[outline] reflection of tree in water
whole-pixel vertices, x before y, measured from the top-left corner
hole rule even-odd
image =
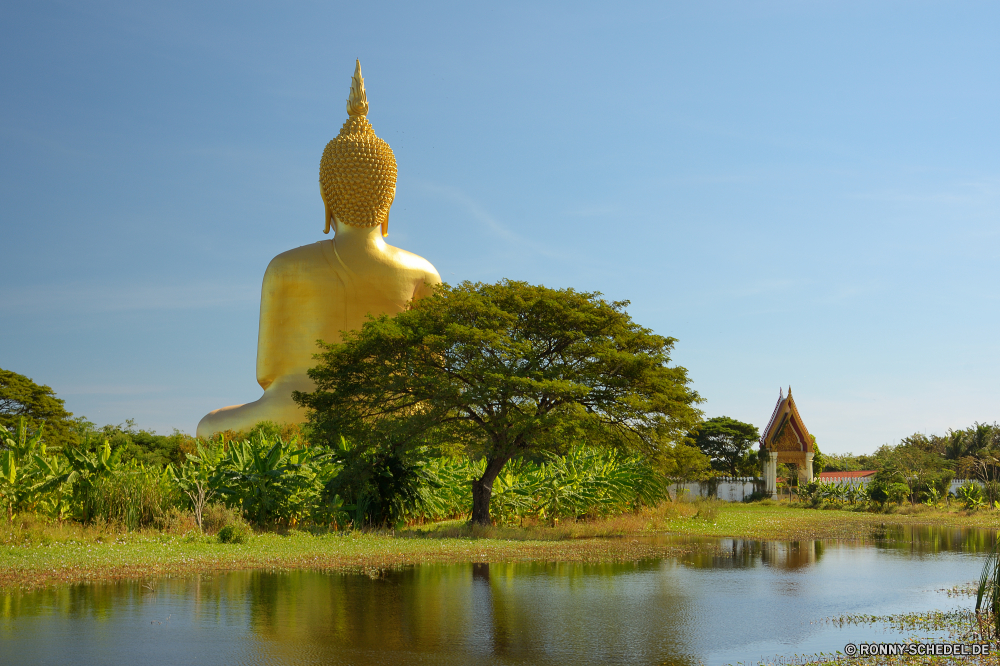
[[[700,550],[684,556],[681,560],[687,565],[700,569],[743,569],[765,565],[787,570],[798,570],[818,563],[823,553],[823,543],[818,540],[807,540],[787,542],[770,541],[766,542],[738,539],[720,539],[719,548],[713,551]]]
[[[77,619],[91,618],[99,621],[112,619],[113,615],[121,612],[126,608],[135,608],[144,604],[155,602],[155,584],[128,581],[102,584],[78,584],[47,587],[28,591],[12,590],[0,593],[0,618],[7,619],[48,615],[55,615]]]
[[[676,591],[654,583],[656,576],[631,574],[656,574],[659,562],[595,565],[562,563],[484,564],[416,567],[371,578],[362,575],[284,574],[255,574],[247,589],[253,629],[262,650],[278,663],[298,660],[307,652],[311,660],[334,663],[383,663],[394,654],[401,662],[433,657],[436,663],[495,663],[496,657],[517,662],[578,663],[582,661],[662,662],[687,665],[698,661],[676,641],[683,633],[680,616],[694,600],[682,598]]]
[[[883,524],[872,529],[868,538],[877,548],[908,552],[918,555],[930,555],[943,552],[985,553],[992,549],[996,540],[996,532],[977,528],[939,526],[933,525],[888,525]]]

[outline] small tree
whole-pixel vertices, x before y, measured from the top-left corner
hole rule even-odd
[[[666,477],[675,479],[675,499],[679,496],[680,483],[698,481],[708,478],[711,470],[711,461],[700,449],[682,442],[676,442],[672,446],[666,447],[660,457],[662,461],[660,466]]]
[[[734,477],[754,475],[757,471],[758,457],[751,455],[751,448],[758,442],[760,437],[757,428],[751,424],[742,422],[724,416],[710,419],[698,425],[692,433],[694,441],[700,450],[711,459],[712,470]]]
[[[489,525],[493,482],[509,460],[553,453],[564,454],[575,441],[586,440],[594,446],[639,450],[655,455],[667,441],[677,440],[696,422],[698,395],[689,388],[686,369],[668,364],[675,339],[656,335],[634,323],[625,311],[626,302],[606,302],[597,294],[504,281],[498,284],[463,283],[457,287],[439,286],[433,296],[414,302],[406,312],[370,319],[360,330],[345,333],[342,345],[326,345],[318,366],[308,373],[318,386],[313,394],[294,393],[296,401],[310,409],[311,441],[335,447],[342,437],[362,447],[379,449],[401,455],[426,445],[486,460],[482,476],[472,482],[472,522]]]
[[[223,447],[221,443],[205,446],[199,440],[195,455],[187,454],[188,460],[178,469],[168,464],[168,468],[175,483],[190,499],[199,531],[203,532],[203,515],[204,509],[217,492],[215,487],[218,483],[218,469],[223,453]]]

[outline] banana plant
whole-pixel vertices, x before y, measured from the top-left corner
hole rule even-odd
[[[259,525],[277,522],[293,525],[303,520],[322,500],[323,489],[338,467],[331,462],[329,453],[298,446],[297,441],[285,442],[279,437],[272,444],[263,433],[257,432],[252,439],[237,443],[231,441],[229,449],[219,462],[215,479],[216,488],[228,505],[240,509],[247,519]]]
[[[40,426],[33,435],[29,436],[25,418],[22,417],[12,437],[7,436],[2,440],[3,448],[14,453],[16,460],[23,461],[33,454],[36,449],[41,445],[44,451],[44,445],[40,444],[43,435],[44,425]]]
[[[861,486],[853,484],[847,484],[844,496],[849,504],[855,504],[861,495]]]
[[[69,515],[72,504],[72,487],[79,474],[70,464],[68,458],[57,456],[46,456],[42,454],[34,454],[34,463],[39,472],[38,476],[39,480],[32,489],[40,496],[40,503],[47,513],[53,516],[61,523]]]
[[[106,439],[94,454],[75,447],[67,447],[64,452],[72,469],[76,474],[73,478],[73,505],[81,511],[79,518],[85,522],[89,522],[94,517],[95,509],[94,503],[95,499],[94,494],[96,485],[102,477],[113,475],[119,471],[121,450],[112,451],[109,443]]]
[[[958,488],[956,494],[958,498],[963,504],[964,508],[968,510],[974,510],[979,508],[984,505],[982,488],[976,483],[969,481]]]
[[[43,478],[43,470],[38,466],[38,461],[47,458],[46,448],[42,441],[44,426],[40,427],[31,435],[23,416],[12,436],[6,436],[2,441],[3,447],[4,489],[3,493],[8,505],[8,518],[12,521],[16,512],[35,509],[42,498],[38,490],[40,477]]]
[[[7,508],[7,516],[9,522],[13,522],[15,516],[13,508],[15,503],[19,469],[16,457],[12,450],[8,449],[0,453],[0,490]]]
[[[926,506],[934,507],[938,507],[941,501],[941,494],[937,487],[930,485],[927,490],[925,498],[923,502]]]

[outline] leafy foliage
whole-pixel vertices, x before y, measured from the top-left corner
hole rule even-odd
[[[510,524],[529,518],[552,522],[569,517],[576,518],[614,515],[655,504],[667,497],[667,479],[640,455],[576,445],[564,455],[547,453],[535,460],[520,459],[505,467],[495,480],[491,501],[491,514],[498,524]],[[455,457],[429,460],[422,470],[428,482],[421,488],[426,494],[407,517],[412,520],[436,520],[467,515],[473,481],[481,476],[486,462]]]
[[[751,453],[752,448],[759,440],[760,436],[756,427],[751,424],[738,421],[729,417],[722,416],[709,419],[697,425],[690,436],[698,448],[711,459],[711,466],[716,472],[733,477],[754,476],[759,472],[758,458]]]
[[[224,526],[218,533],[217,538],[222,543],[243,544],[247,542],[252,534],[248,526],[244,524],[237,523]]]
[[[170,435],[159,435],[154,432],[138,428],[133,420],[129,419],[125,423],[116,425],[106,425],[99,428],[84,419],[77,419],[74,423],[80,448],[94,450],[107,440],[113,450],[120,451],[119,455],[122,462],[134,460],[147,466],[163,467],[169,464],[177,465],[183,463],[186,454],[194,451],[197,446],[195,439],[176,430]]]
[[[46,425],[46,438],[49,445],[63,445],[75,442],[73,427],[72,414],[64,409],[64,400],[56,398],[53,390],[47,386],[37,384],[29,378],[14,372],[0,368],[0,435],[4,435],[3,430],[13,432],[23,421],[28,430],[34,431]]]
[[[984,498],[983,491],[979,484],[969,481],[957,488],[956,496],[962,503],[964,508],[968,510],[978,509],[984,505]]]
[[[269,439],[261,432],[257,432],[251,440],[229,444],[228,449],[215,460],[210,478],[211,487],[218,492],[228,506],[238,508],[246,519],[256,525],[295,525],[308,520],[324,521],[322,515],[324,509],[323,490],[338,469],[328,452],[303,446],[295,439],[288,443],[280,438]],[[190,460],[192,465],[209,465],[205,457]]]
[[[338,446],[332,449],[332,455],[340,467],[339,473],[326,484],[326,492],[337,505],[338,510],[345,512],[354,525],[393,525],[407,517],[416,507],[433,500],[427,489],[441,490],[443,484],[427,472],[426,450],[421,449],[404,456],[384,449],[353,446],[342,437]]]
[[[342,344],[326,346],[310,376],[318,384],[315,393],[295,393],[296,401],[310,409],[310,438],[333,449],[344,438],[369,452],[406,462],[413,452],[428,447],[485,461],[480,478],[473,481],[472,520],[488,525],[493,484],[509,461],[564,453],[570,442],[585,439],[595,446],[656,453],[666,441],[677,440],[699,417],[693,405],[701,399],[689,387],[685,368],[668,366],[674,339],[658,336],[634,323],[625,311],[626,302],[609,303],[596,294],[550,289],[507,280],[496,285],[465,283],[453,288],[442,284],[433,296],[414,302],[408,311],[371,319],[360,330],[347,333]]]

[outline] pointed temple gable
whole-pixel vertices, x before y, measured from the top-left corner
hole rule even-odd
[[[779,399],[766,429],[760,440],[761,449],[771,452],[813,452],[813,442],[794,401],[790,386],[788,395],[784,398],[779,388]]]
[[[777,482],[776,471],[778,463],[795,464],[798,468],[800,482],[810,482],[813,478],[812,464],[814,455],[813,437],[809,434],[798,410],[789,387],[787,398],[779,388],[779,398],[768,425],[760,439],[760,451],[767,454],[764,463],[765,488],[773,497],[777,497]]]

